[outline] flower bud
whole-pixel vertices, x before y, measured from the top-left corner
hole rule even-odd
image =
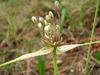
[[[50,11],[49,10],[49,15],[52,20],[54,17],[53,13]]]
[[[44,19],[41,17],[39,17],[39,23],[40,21],[43,25],[44,22]]]
[[[43,26],[41,23],[38,23],[38,27],[41,29]]]
[[[45,37],[49,39],[49,36],[45,34]]]
[[[44,20],[44,24],[47,25],[48,24],[46,20]]]
[[[51,19],[49,15],[46,15],[46,20],[48,21],[52,20]]]
[[[55,1],[54,5],[56,12],[60,12],[61,8],[60,7],[60,3],[57,1]]]
[[[33,16],[32,19],[33,22],[36,23],[37,23],[37,20],[35,16]]]
[[[60,32],[60,26],[58,25],[56,25],[56,28],[57,32]]]
[[[47,27],[46,25],[44,29],[46,33],[49,33],[50,29],[50,26],[48,24]]]

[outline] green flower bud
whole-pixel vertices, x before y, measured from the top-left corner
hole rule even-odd
[[[37,20],[35,16],[33,16],[32,19],[33,22],[36,23],[37,23]]]
[[[48,24],[47,27],[46,25],[44,29],[46,33],[49,33],[50,29],[50,26]]]
[[[50,11],[49,10],[49,15],[52,20],[54,17],[53,13]]]
[[[58,25],[56,25],[56,28],[57,32],[60,32],[60,26]]]
[[[41,17],[39,17],[39,23],[40,21],[43,25],[44,23],[44,19]]]
[[[43,27],[42,23],[38,23],[38,27],[41,29]]]
[[[45,21],[44,19],[44,24],[47,25],[48,24],[46,19]]]
[[[56,12],[60,12],[61,8],[60,7],[60,3],[57,1],[55,1],[54,5]]]
[[[48,21],[52,20],[51,19],[49,15],[46,15],[46,20]]]

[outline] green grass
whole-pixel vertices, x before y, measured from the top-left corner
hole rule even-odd
[[[93,40],[94,33],[95,29],[97,16],[98,12],[99,4],[99,0],[97,0],[96,13],[95,11],[94,23],[91,35],[91,39],[90,42],[94,41]],[[92,45],[90,43],[89,48],[87,56],[87,59],[85,71],[85,75],[87,75],[88,68],[88,64],[90,55],[91,47]]]
[[[94,19],[89,16],[93,13],[96,6],[95,5],[96,1],[92,0],[94,1],[86,0],[74,0],[70,1],[70,0],[65,1],[67,0],[62,0],[62,3],[66,9],[66,13],[67,12],[69,17],[67,17],[67,21],[69,22],[69,26],[71,30],[76,30],[80,27],[85,27],[83,26],[87,23],[86,22],[92,21],[90,20],[94,21],[92,20]],[[84,20],[84,16],[86,15],[87,15],[87,18],[86,16]]]

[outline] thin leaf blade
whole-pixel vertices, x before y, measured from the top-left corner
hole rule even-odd
[[[70,50],[79,46],[79,44],[75,44],[71,45],[65,45],[58,47],[57,48],[57,52],[55,53],[60,54],[61,54],[65,52]]]
[[[61,22],[61,34],[63,30],[64,21],[66,9],[64,7],[62,10]]]
[[[51,52],[52,52],[53,48],[49,47],[45,47],[39,50],[39,51],[27,54],[21,56],[15,59],[5,63],[1,64],[0,67],[2,67],[15,62],[26,59],[33,57],[34,57],[47,54]]]
[[[81,46],[92,44],[96,43],[100,43],[100,41],[94,41],[96,42],[91,42],[82,44],[78,44],[66,45],[61,46],[57,47],[57,51],[56,54],[61,54],[65,52],[75,48]]]

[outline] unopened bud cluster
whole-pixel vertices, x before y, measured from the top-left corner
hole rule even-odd
[[[61,36],[60,29],[60,25],[56,24],[55,26],[54,21],[54,16],[52,12],[50,10],[48,14],[48,15],[45,16],[45,20],[43,17],[39,17],[38,21],[40,22],[37,22],[37,18],[34,16],[33,15],[32,20],[36,25],[37,23],[37,25],[39,29],[41,34],[42,34],[42,39],[43,43],[47,46],[56,46],[61,45]],[[59,10],[60,11],[59,7],[60,9],[59,5],[60,6],[58,2],[56,1],[54,5],[56,6],[57,12]],[[41,33],[41,32],[42,32],[43,33]]]

